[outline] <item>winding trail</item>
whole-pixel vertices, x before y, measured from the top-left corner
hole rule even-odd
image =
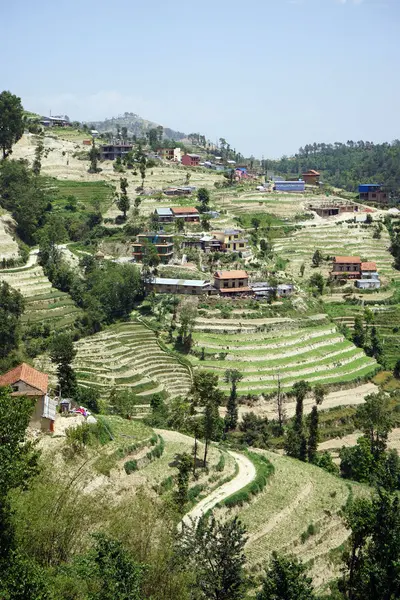
[[[199,518],[209,510],[215,507],[221,501],[227,498],[253,481],[256,476],[256,470],[254,464],[245,456],[239,453],[231,451],[227,451],[234,459],[238,467],[238,474],[231,480],[223,484],[212,492],[205,498],[198,503],[192,510],[183,517],[182,523],[186,525],[195,525]],[[176,442],[192,440],[194,444],[194,439],[175,431],[156,429],[156,433],[161,434],[166,441]]]

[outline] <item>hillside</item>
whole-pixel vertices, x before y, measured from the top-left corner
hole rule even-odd
[[[115,117],[108,118],[102,121],[88,121],[88,123],[100,132],[111,132],[116,134],[118,126],[121,130],[125,126],[127,129],[127,134],[130,136],[134,135],[138,137],[143,137],[148,129],[159,127],[159,124],[153,122],[145,119],[134,113],[130,112],[125,112],[125,114]],[[178,141],[187,137],[185,133],[164,127],[164,134],[167,139],[175,140]]]

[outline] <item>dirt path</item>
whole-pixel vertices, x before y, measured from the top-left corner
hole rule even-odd
[[[256,470],[253,464],[248,458],[241,454],[232,451],[228,451],[237,463],[239,470],[237,475],[230,481],[220,486],[205,498],[198,503],[183,519],[183,523],[187,525],[197,522],[199,518],[209,510],[213,508],[222,500],[228,497],[241,489],[251,482],[256,477]],[[165,440],[170,442],[195,441],[188,436],[179,433],[175,431],[156,429],[156,433],[162,435]]]
[[[277,514],[272,517],[261,530],[257,531],[257,532],[248,538],[247,545],[255,542],[266,535],[284,520],[290,517],[290,516],[305,499],[311,494],[313,490],[313,486],[311,482],[308,482],[296,497],[291,504],[290,504]]]
[[[358,438],[362,436],[362,431],[356,431],[341,438],[337,437],[326,441],[319,444],[318,449],[320,451],[328,450],[329,451],[338,451],[344,446],[348,447],[356,445]],[[393,449],[400,450],[400,428],[394,428],[390,433],[388,437],[388,448]]]

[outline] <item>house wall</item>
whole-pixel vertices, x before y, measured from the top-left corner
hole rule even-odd
[[[248,278],[232,279],[223,279],[215,278],[214,283],[214,284],[217,289],[226,288],[238,288],[247,287],[248,285]]]

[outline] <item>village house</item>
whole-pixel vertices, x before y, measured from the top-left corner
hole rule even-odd
[[[176,162],[181,162],[181,149],[179,148],[161,148],[157,150],[157,155],[161,158],[165,160]]]
[[[256,298],[262,298],[271,296],[275,292],[277,297],[288,297],[293,293],[294,289],[293,284],[280,284],[276,287],[272,286],[267,282],[257,282],[250,284],[252,291]]]
[[[146,283],[146,289],[153,292],[160,293],[194,295],[208,295],[215,294],[216,290],[211,285],[209,281],[205,280],[191,280],[168,278],[163,278],[153,277],[150,281]]]
[[[362,184],[358,186],[359,195],[359,199],[362,201],[380,204],[387,204],[389,198],[388,193],[382,190],[382,186],[379,184]]]
[[[40,121],[41,124],[45,127],[68,127],[72,125],[70,121],[64,117],[62,116],[55,116],[51,117],[42,117]]]
[[[319,185],[320,175],[320,173],[315,170],[311,169],[302,174],[302,178],[305,182],[305,184],[310,185]]]
[[[174,236],[171,234],[166,234],[162,232],[157,233],[153,232],[145,233],[137,235],[136,241],[132,245],[132,254],[137,262],[142,262],[144,251],[147,244],[151,243],[156,248],[158,257],[159,257],[161,263],[166,264],[173,258],[174,240]]]
[[[342,279],[358,279],[361,275],[361,261],[360,257],[344,256],[335,256],[331,273],[331,278],[335,280]]]
[[[159,223],[166,223],[173,222],[174,218],[171,208],[157,208],[155,211],[155,215],[157,215]]]
[[[190,195],[197,188],[190,186],[184,186],[180,187],[171,187],[164,190],[163,191],[164,194],[168,196],[179,196]]]
[[[181,161],[182,165],[186,166],[195,167],[199,166],[201,157],[199,155],[193,154],[184,154],[181,159]]]
[[[117,143],[113,144],[109,144],[100,146],[100,156],[101,160],[115,160],[118,158],[123,158],[127,154],[133,149],[133,145],[126,143]]]
[[[251,292],[251,288],[249,286],[249,278],[247,272],[243,270],[233,270],[229,271],[216,271],[214,274],[214,285],[220,294],[242,294]]]
[[[356,287],[362,289],[380,289],[380,283],[379,274],[377,271],[377,267],[375,262],[370,261],[368,262],[361,262],[361,279],[356,280]]]
[[[211,234],[216,238],[221,241],[222,245],[222,251],[235,252],[242,252],[246,251],[248,243],[248,239],[244,238],[242,230],[236,229],[228,229],[223,231],[212,231]]]
[[[171,207],[172,214],[174,219],[182,219],[186,222],[200,222],[200,215],[198,211],[195,207],[192,207]]]
[[[287,192],[291,193],[294,192],[305,192],[305,182],[302,180],[296,180],[294,181],[275,181],[274,188],[273,186],[274,191]]]
[[[358,212],[358,205],[346,201],[340,200],[336,200],[334,201],[327,201],[321,202],[311,203],[307,205],[308,210],[312,210],[317,214],[322,217],[326,217],[335,216],[341,214],[345,212]]]
[[[9,386],[12,391],[12,397],[25,396],[31,399],[34,407],[30,423],[31,427],[47,432],[53,432],[56,410],[56,402],[48,397],[48,375],[37,370],[25,363],[23,363],[1,376],[0,377],[0,386]]]

